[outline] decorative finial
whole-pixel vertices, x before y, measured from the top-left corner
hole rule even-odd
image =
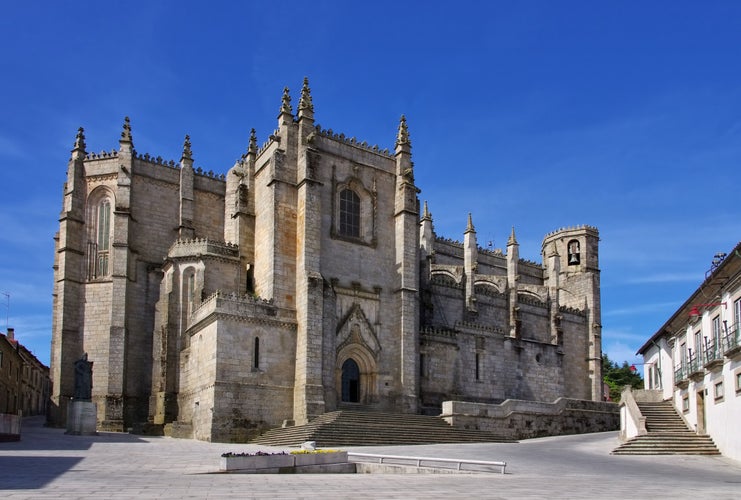
[[[406,120],[405,115],[401,115],[396,142],[396,146],[406,144],[411,145],[411,142],[409,138],[409,134]]]
[[[76,135],[75,142],[73,150],[85,151],[86,146],[85,141],[84,130],[81,126],[79,128]]]
[[[250,136],[248,149],[248,153],[256,153],[257,151],[257,141],[256,132],[254,128],[252,128],[250,132]]]
[[[472,222],[472,216],[470,212],[469,211],[468,218],[467,227],[465,232],[475,232],[475,229]]]
[[[285,113],[292,114],[291,99],[289,92],[289,87],[284,87],[282,99],[282,103],[280,112]]]
[[[314,109],[310,91],[308,77],[304,77],[298,109],[300,113],[302,111],[313,113]]]
[[[121,133],[121,142],[133,143],[130,123],[130,119],[127,115],[124,119],[123,129]]]
[[[511,234],[509,237],[507,244],[508,246],[512,245],[516,245],[518,244],[515,237],[515,229],[513,225],[512,227]]]
[[[183,150],[181,160],[185,159],[192,160],[192,155],[191,144],[189,135],[186,134],[183,146]]]
[[[423,219],[431,219],[432,217],[430,212],[429,211],[428,207],[428,203],[425,199],[424,203],[423,212]]]

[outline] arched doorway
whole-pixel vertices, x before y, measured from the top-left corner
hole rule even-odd
[[[349,358],[342,364],[341,387],[341,397],[343,402],[347,402],[356,403],[360,401],[360,372],[358,364],[351,358]]]

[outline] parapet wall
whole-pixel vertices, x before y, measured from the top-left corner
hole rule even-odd
[[[442,418],[455,427],[488,431],[493,432],[510,439],[525,439],[539,437],[609,431],[617,431],[620,426],[620,417],[618,405],[614,403],[560,398],[552,403],[509,399],[498,405],[457,401],[444,401],[442,407]]]

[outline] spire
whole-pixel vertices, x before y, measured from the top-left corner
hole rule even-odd
[[[288,87],[284,87],[281,106],[280,110],[280,114],[288,113],[286,114],[292,114],[291,99]]]
[[[76,134],[75,143],[72,151],[81,151],[84,155],[86,147],[84,132],[84,129],[80,126]]]
[[[299,103],[298,112],[299,117],[313,118],[314,109],[310,91],[309,82],[306,76],[303,81],[303,87],[302,85],[301,95]]]
[[[428,204],[426,200],[424,202],[423,209],[423,213],[422,220],[431,220],[432,216],[430,212],[429,213]]]
[[[464,233],[474,232],[475,234],[475,229],[472,222],[472,216],[470,212],[468,215],[468,218],[467,227]]]
[[[512,230],[507,243],[507,246],[515,245],[519,245],[518,244],[515,237],[515,231],[514,226],[512,226]]]
[[[186,160],[191,160],[192,162],[192,157],[191,144],[189,135],[186,134],[183,146],[183,150],[181,158],[181,161]]]
[[[405,115],[401,115],[396,141],[395,145],[397,148],[404,145],[411,146],[411,142],[409,138],[408,126],[406,120]]]
[[[133,141],[131,132],[130,119],[127,115],[124,119],[123,129],[121,135],[120,143],[126,143],[130,144],[133,149]]]

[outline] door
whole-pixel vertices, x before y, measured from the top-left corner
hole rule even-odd
[[[705,429],[706,423],[705,413],[704,396],[704,389],[697,392],[697,434],[704,434],[706,433]]]
[[[360,384],[360,374],[358,365],[351,357],[342,364],[342,401],[347,402],[356,403],[360,401],[360,396],[359,392]]]

